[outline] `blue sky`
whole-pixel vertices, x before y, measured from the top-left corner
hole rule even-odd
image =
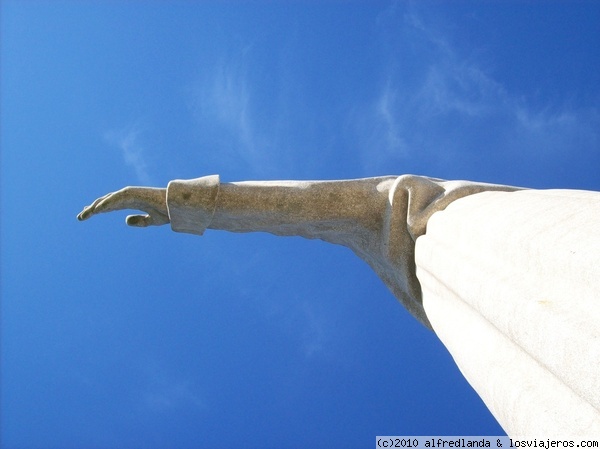
[[[223,181],[262,179],[338,179],[409,173],[544,188],[600,189],[600,2],[115,2],[3,1],[1,8],[1,231],[2,271],[1,410],[2,448],[64,448],[331,447],[370,447],[376,435],[501,435],[502,430],[461,375],[442,344],[403,309],[369,268],[348,250],[321,242],[259,234],[236,235],[211,230],[202,237],[172,233],[169,228],[134,229],[124,226],[125,211],[78,223],[74,216],[95,198],[126,185],[165,186],[170,179],[220,174]]]

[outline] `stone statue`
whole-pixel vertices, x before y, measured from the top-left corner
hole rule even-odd
[[[411,175],[332,181],[273,181],[221,183],[218,175],[189,180],[174,180],[165,188],[128,187],[98,199],[79,214],[78,219],[83,221],[96,214],[125,209],[143,210],[146,215],[131,215],[126,218],[127,225],[141,227],[170,223],[174,231],[202,235],[207,228],[237,232],[263,231],[282,236],[299,236],[344,245],[369,264],[403,305],[424,325],[431,327],[423,308],[420,286],[415,273],[414,250],[415,240],[424,233],[429,217],[458,198],[488,190],[513,191],[517,188],[462,181],[448,181]]]
[[[141,210],[147,214],[127,216],[127,225],[141,227],[170,223],[174,231],[202,235],[207,228],[240,232],[261,231],[283,236],[304,236],[346,246],[368,263],[405,307],[423,324],[434,331],[451,353],[458,367],[511,437],[597,437],[600,432],[600,192],[570,190],[533,190],[464,181],[448,181],[418,176],[408,175],[336,181],[281,181],[221,183],[218,176],[171,181],[166,188],[127,187],[98,199],[77,216],[82,221],[96,214],[125,209]]]

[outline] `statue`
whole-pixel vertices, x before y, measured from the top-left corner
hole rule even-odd
[[[426,223],[430,216],[458,198],[488,190],[513,191],[517,188],[462,181],[449,181],[410,175],[334,181],[273,181],[221,183],[218,175],[189,180],[174,180],[165,188],[128,187],[99,198],[78,215],[78,220],[85,220],[96,214],[125,209],[143,210],[146,215],[130,215],[125,219],[129,226],[143,227],[170,223],[174,231],[202,235],[206,228],[239,232],[265,231],[280,236],[299,236],[344,245],[369,264],[408,311],[427,327],[432,328],[423,309],[420,286],[415,273],[414,246],[416,239],[425,233]]]
[[[433,330],[452,355],[458,367],[511,437],[597,437],[600,433],[600,259],[600,192],[568,190],[534,190],[465,181],[450,181],[411,175],[334,181],[278,181],[221,183],[218,176],[171,181],[166,188],[128,187],[97,199],[77,216],[84,221],[95,214],[125,209],[141,210],[146,214],[127,216],[126,223],[131,226],[140,227],[169,224],[174,231],[202,235],[207,228],[240,232],[262,231],[282,236],[299,236],[344,245],[369,264],[407,310],[428,328]]]

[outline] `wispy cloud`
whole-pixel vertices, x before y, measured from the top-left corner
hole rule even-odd
[[[276,307],[277,312],[273,313],[272,303],[270,315],[281,326],[279,331],[291,336],[294,347],[289,349],[296,351],[304,360],[316,358],[330,358],[335,352],[334,348],[336,344],[332,333],[338,330],[336,323],[332,322],[332,318],[327,309],[316,304],[312,300],[300,297],[294,297],[293,300],[287,299],[284,312],[280,306]]]
[[[317,355],[324,355],[327,351],[328,343],[328,329],[326,316],[323,311],[316,308],[313,301],[302,300],[295,311],[298,315],[299,332],[300,342],[300,349],[306,358],[311,358]]]
[[[205,404],[193,390],[193,384],[189,381],[185,381],[177,380],[170,383],[165,381],[149,385],[143,396],[143,404],[152,411],[157,412],[170,412],[178,408],[191,406],[195,408],[205,408]]]
[[[366,166],[370,171],[378,171],[395,163],[425,154],[432,160],[446,163],[459,153],[472,152],[533,154],[541,152],[551,157],[558,152],[568,153],[576,147],[583,151],[592,147],[597,148],[600,135],[600,113],[596,110],[583,110],[557,106],[535,106],[520,94],[513,93],[493,76],[474,55],[472,49],[459,48],[437,28],[429,25],[415,7],[395,3],[382,14],[378,23],[387,48],[388,61],[383,70],[381,82],[365,111],[355,114]]]
[[[112,130],[105,133],[105,137],[108,142],[120,149],[125,163],[129,167],[133,169],[139,182],[144,185],[149,185],[151,182],[145,157],[144,150],[140,141],[140,129],[138,125],[133,125],[116,131]]]
[[[290,344],[289,351],[296,354],[303,359],[309,359],[317,357],[331,357],[335,350],[336,342],[341,332],[339,328],[339,312],[332,314],[327,305],[313,301],[311,296],[303,289],[291,291],[283,294],[281,288],[281,279],[285,278],[287,282],[294,284],[299,281],[294,277],[299,276],[299,272],[289,273],[285,266],[271,267],[268,279],[261,276],[261,280],[252,279],[247,282],[242,282],[236,285],[238,298],[242,302],[244,307],[252,307],[254,312],[263,317],[271,332],[281,335],[280,344]],[[271,252],[263,249],[244,256],[244,264],[231,264],[224,260],[227,268],[226,276],[230,276],[233,269],[236,279],[246,279],[258,267],[263,268],[270,265],[273,256]]]
[[[259,113],[259,101],[263,101],[256,92],[257,86],[250,74],[252,66],[252,47],[248,46],[241,49],[232,57],[225,57],[205,71],[192,90],[192,108],[203,137],[212,144],[211,150],[219,153],[221,159],[225,158],[235,165],[243,164],[246,168],[259,174],[267,172],[273,163],[269,153],[274,147],[273,140],[276,136],[273,132],[273,127],[269,120]]]
[[[250,95],[247,77],[243,65],[237,66],[230,64],[222,63],[216,68],[212,84],[212,90],[210,93],[210,103],[213,107],[217,119],[226,125],[236,130],[240,139],[248,148],[253,149],[254,145],[253,139],[254,131],[250,119]]]
[[[143,371],[142,381],[140,393],[140,406],[152,412],[158,413],[165,412],[171,413],[181,408],[185,408],[206,409],[207,405],[197,392],[193,382],[189,380],[169,374],[167,370],[155,361],[146,361],[142,367]]]
[[[395,153],[402,156],[407,153],[406,143],[402,137],[401,133],[401,129],[394,114],[394,107],[398,100],[398,90],[392,86],[389,80],[385,86],[380,96],[377,100],[375,107],[375,113],[380,122],[383,129],[381,135],[386,153],[391,154]]]

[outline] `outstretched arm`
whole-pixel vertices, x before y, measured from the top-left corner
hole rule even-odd
[[[129,226],[142,227],[163,225],[170,222],[166,201],[166,188],[132,187],[126,187],[118,191],[113,192],[95,200],[91,205],[85,207],[81,213],[77,216],[78,220],[83,221],[88,219],[94,215],[107,212],[130,209],[146,212],[144,215],[130,215],[126,217],[126,222]]]
[[[425,233],[428,220],[436,211],[444,210],[451,202],[463,197],[490,190],[509,191],[520,190],[514,187],[459,181],[449,181],[412,175],[333,181],[279,181],[220,183],[218,174],[190,180],[174,180],[165,188],[128,187],[99,198],[78,215],[78,220],[85,220],[96,214],[118,210],[131,209],[145,211],[146,215],[129,215],[126,220],[129,226],[142,227],[170,223],[173,231],[202,235],[206,229],[218,229],[236,232],[264,231],[277,235],[300,236],[319,239],[348,247],[369,264],[407,309],[425,325],[430,327],[422,305],[420,285],[416,276],[414,253],[416,239]]]

